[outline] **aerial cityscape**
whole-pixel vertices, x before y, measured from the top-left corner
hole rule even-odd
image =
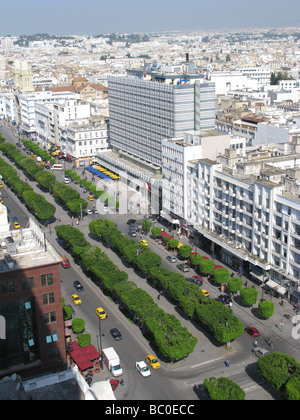
[[[101,400],[103,413],[117,415],[169,414],[191,415],[200,413],[200,400],[300,400],[300,28],[294,0],[283,11],[281,3],[265,1],[248,4],[249,10],[239,8],[235,0],[207,5],[191,0],[185,4],[167,1],[139,7],[135,1],[105,3],[88,0],[85,8],[77,1],[45,5],[33,0],[21,6],[14,0],[3,8],[7,15],[0,33],[0,400]],[[11,17],[13,6],[18,11]]]

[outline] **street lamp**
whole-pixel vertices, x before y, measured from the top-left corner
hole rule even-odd
[[[99,329],[100,349],[99,348],[100,356],[100,364],[102,370],[103,368],[102,351],[102,330],[101,323],[101,319],[99,316],[99,327],[98,325]]]

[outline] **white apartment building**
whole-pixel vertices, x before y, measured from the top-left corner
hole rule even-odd
[[[297,303],[300,299],[300,153],[300,138],[295,138],[287,148],[283,147],[284,155],[274,156],[273,151],[266,146],[250,153],[246,158],[237,155],[236,150],[228,149],[224,155],[216,160],[204,159],[189,161],[187,171],[187,204],[185,224],[194,228],[194,234],[202,243],[210,247],[212,253],[239,272],[250,272],[253,278],[261,283],[268,281],[269,285],[280,285],[280,293],[288,297],[290,301]]]
[[[235,70],[239,71],[249,79],[257,82],[257,89],[263,89],[264,86],[268,86],[270,83],[271,71],[270,67],[254,66],[256,67],[240,67]]]
[[[189,207],[188,202],[188,166],[190,162],[204,159],[216,160],[218,156],[224,154],[226,149],[231,148],[236,151],[236,155],[240,157],[245,156],[246,140],[242,138],[235,138],[228,134],[222,133],[216,130],[205,130],[203,131],[193,131],[184,133],[183,138],[171,139],[166,139],[162,141],[162,157],[163,161],[162,172],[162,188],[163,192],[162,197],[162,210],[161,215],[170,222],[174,224],[174,220],[178,219],[185,221],[188,216]],[[179,220],[175,223],[180,223]]]
[[[76,93],[69,90],[60,90],[56,91],[48,90],[43,91],[23,92],[15,92],[16,117],[16,121],[19,126],[19,132],[28,136],[28,137],[35,138],[37,137],[36,125],[35,104],[38,103],[48,103],[55,102],[58,100],[72,100],[79,99],[80,95]]]
[[[108,149],[108,128],[106,119],[102,117],[92,117],[86,119],[80,123],[75,120],[64,126],[60,126],[60,130],[61,134],[60,139],[61,150],[65,153],[66,157],[74,162],[78,166],[89,166],[99,154]]]
[[[54,145],[60,146],[60,127],[64,127],[75,120],[85,119],[91,117],[91,108],[89,103],[70,98],[66,99],[61,98],[53,102],[45,102],[47,103],[39,102],[35,103],[35,127],[38,141],[42,142],[44,147],[49,148]]]
[[[216,96],[221,95],[227,95],[229,91],[234,90],[251,89],[255,91],[258,90],[258,84],[257,80],[249,78],[248,76],[244,74],[240,71],[217,71],[210,73],[208,77],[211,82],[215,83],[215,90]]]

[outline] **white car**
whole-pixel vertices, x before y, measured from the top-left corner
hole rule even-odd
[[[151,372],[148,367],[144,361],[139,361],[135,363],[137,369],[143,377],[147,377],[151,375]]]
[[[104,212],[108,212],[108,207],[104,206],[103,209]]]
[[[63,179],[63,183],[68,184],[72,181],[71,180],[69,177],[64,177]]]
[[[92,214],[92,210],[88,209],[85,210],[87,214]]]

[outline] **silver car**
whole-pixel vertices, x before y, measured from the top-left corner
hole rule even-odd
[[[252,350],[255,355],[259,358],[264,356],[269,353],[268,350],[265,349],[261,347],[254,347],[253,350]]]

